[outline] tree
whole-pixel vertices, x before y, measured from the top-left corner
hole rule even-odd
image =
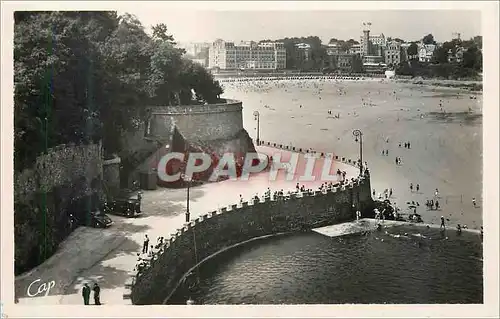
[[[335,43],[339,41],[338,40],[337,38],[332,38],[329,40],[329,44]]]
[[[412,42],[408,47],[407,51],[407,55],[410,57],[416,56],[418,53],[418,47],[416,43],[414,42]]]
[[[443,46],[436,48],[433,53],[432,61],[435,63],[441,64],[448,63],[448,48],[443,45]]]
[[[436,44],[436,43],[432,34],[427,34],[429,35],[424,36],[422,40],[424,44]]]
[[[473,69],[478,71],[482,70],[482,53],[477,47],[473,46],[469,48],[464,52],[463,57],[462,65],[464,68],[468,68]]]
[[[158,40],[170,43],[170,44],[175,45],[174,39],[173,36],[168,34],[167,31],[168,30],[166,25],[162,23],[155,25],[152,27],[153,33],[153,40]]]
[[[121,150],[120,140],[123,132],[137,129],[146,112],[146,106],[157,104],[161,105],[178,104],[194,86],[198,87],[198,97],[209,103],[216,101],[222,92],[221,87],[206,70],[193,67],[182,59],[183,50],[176,48],[173,37],[167,33],[167,28],[163,23],[153,27],[153,35],[149,36],[138,19],[130,14],[119,16],[114,12],[55,12],[15,12],[14,61],[14,117],[15,167],[19,170],[30,166],[38,154],[53,146],[70,142],[81,143],[102,140],[106,153],[115,153]],[[188,82],[179,80],[187,71],[192,73]]]
[[[482,36],[474,36],[472,40],[473,40],[477,47],[481,49],[482,47]]]

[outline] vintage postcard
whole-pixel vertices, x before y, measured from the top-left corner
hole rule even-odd
[[[361,317],[408,317],[417,314],[428,317],[498,317],[498,2],[488,2],[8,2],[2,3],[2,318],[51,317]]]

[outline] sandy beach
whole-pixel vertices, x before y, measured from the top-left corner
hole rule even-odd
[[[260,111],[260,139],[302,147],[311,147],[320,151],[339,153],[356,160],[359,155],[359,144],[355,142],[352,132],[355,128],[363,131],[363,161],[367,161],[372,173],[371,182],[377,196],[387,188],[393,188],[393,198],[402,209],[407,207],[406,202],[416,201],[420,204],[418,211],[426,223],[439,224],[440,217],[444,216],[450,224],[464,223],[471,229],[479,229],[482,224],[481,196],[482,192],[482,95],[459,89],[410,84],[384,80],[373,81],[297,80],[291,81],[261,81],[253,83],[225,83],[225,97],[243,100],[244,124],[251,136],[256,137],[256,122],[253,116],[253,111]],[[440,201],[441,210],[428,211],[424,204],[428,198]],[[420,190],[411,192],[409,188],[410,183],[419,184]],[[395,165],[395,157],[401,157],[402,165]],[[477,200],[477,208],[472,207],[472,198]],[[410,142],[411,149],[404,148],[404,142]],[[381,156],[382,150],[388,150],[389,156]],[[438,198],[434,196],[436,187],[439,191]]]

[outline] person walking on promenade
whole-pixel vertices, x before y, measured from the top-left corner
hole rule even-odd
[[[441,216],[441,222],[440,229],[444,229],[446,228],[445,223],[445,221],[444,216]]]
[[[437,210],[439,210],[439,203],[437,199],[435,202],[436,211]]]
[[[417,184],[416,187],[416,192],[418,193],[420,188],[419,184]]]
[[[146,233],[145,238],[143,243],[143,247],[142,252],[144,254],[148,252],[149,240],[149,238],[147,234]]]
[[[82,296],[84,301],[84,305],[89,305],[90,294],[91,290],[87,283],[85,283],[82,290]]]
[[[410,183],[410,191],[413,192],[413,183]]]
[[[361,213],[358,209],[356,212],[356,219],[358,222],[361,217]]]
[[[100,300],[100,288],[98,284],[99,283],[95,283],[93,288],[94,294],[94,299],[95,305],[101,305]]]

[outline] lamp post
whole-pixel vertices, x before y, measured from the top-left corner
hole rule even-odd
[[[190,188],[191,180],[185,174],[181,174],[181,176],[184,182],[187,182],[187,207],[185,215],[186,219],[186,223],[189,223],[190,221]]]
[[[258,111],[254,111],[253,116],[254,114],[254,120],[258,121],[257,122],[257,145],[260,145],[260,113]]]
[[[358,142],[358,137],[359,139],[359,144],[360,162],[360,167],[359,165],[360,172],[360,176],[362,176],[363,172],[363,156],[362,141],[363,133],[359,130],[357,129],[353,131],[353,135],[355,136],[355,141]]]

